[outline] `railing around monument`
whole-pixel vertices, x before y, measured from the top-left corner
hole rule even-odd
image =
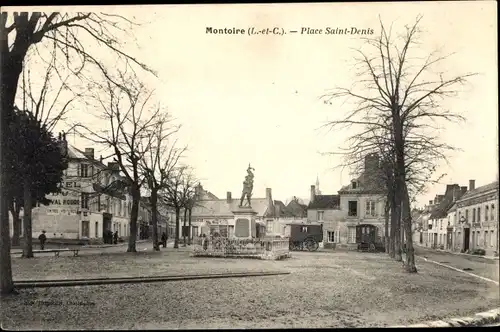
[[[248,257],[266,259],[279,259],[291,256],[290,255],[289,246],[289,238],[272,238],[242,239],[217,237],[213,238],[205,237],[206,238],[197,237],[193,239],[193,256],[233,257]]]

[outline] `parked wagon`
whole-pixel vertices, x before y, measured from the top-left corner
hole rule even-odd
[[[302,250],[315,251],[319,249],[319,243],[323,241],[323,225],[320,223],[311,223],[293,224],[287,224],[287,229],[289,226],[289,250],[294,251]]]
[[[361,224],[356,226],[356,242],[358,245],[358,250],[363,251],[375,252],[376,251],[384,251],[385,247],[382,238],[378,236],[378,229],[376,226],[369,224]]]

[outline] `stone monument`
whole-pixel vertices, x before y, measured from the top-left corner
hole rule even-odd
[[[249,163],[247,170],[247,174],[243,183],[243,188],[239,206],[235,211],[232,211],[234,215],[235,220],[234,237],[241,239],[250,239],[256,237],[256,227],[255,216],[257,213],[252,209],[251,204],[251,199],[253,187],[253,182],[254,176],[253,172],[254,170]],[[244,204],[244,200],[246,197],[246,204]]]

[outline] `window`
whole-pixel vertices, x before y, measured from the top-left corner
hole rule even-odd
[[[366,204],[366,216],[376,217],[375,202],[373,201],[367,201]]]
[[[267,220],[266,223],[266,232],[273,232],[273,221],[271,220]]]
[[[304,233],[307,233],[308,229],[307,230],[307,226],[301,226],[301,227],[300,231]]]
[[[81,208],[88,209],[89,198],[89,194],[87,193],[81,193]]]
[[[465,218],[467,222],[469,221],[468,218],[469,214],[469,210],[467,210],[469,209],[465,210]]]
[[[490,206],[486,205],[485,210],[485,221],[488,221],[489,215],[489,207]]]
[[[488,231],[484,231],[484,238],[483,240],[485,249],[487,247],[489,242],[491,242],[488,239],[489,233]]]
[[[327,234],[327,241],[331,243],[335,243],[335,232],[331,231],[328,231]]]
[[[477,209],[473,208],[472,213],[472,222],[475,222],[476,220],[476,210]]]
[[[354,227],[348,227],[348,243],[355,243],[356,241],[356,228]]]
[[[477,222],[480,222],[481,220],[481,209],[479,206],[477,209]]]
[[[88,164],[80,164],[80,176],[83,177],[88,177],[89,175],[88,169],[89,170]]]
[[[493,203],[491,206],[491,220],[494,221],[495,219],[495,213],[494,211],[495,207]]]
[[[352,216],[353,217],[357,216],[357,201],[349,201],[348,204],[348,216]]]
[[[317,220],[319,221],[323,221],[324,219],[324,211],[317,211]]]
[[[440,230],[442,230],[442,225],[443,221],[441,219],[440,221]]]
[[[97,222],[95,222],[95,238],[98,238],[99,236],[98,227],[99,229],[99,223]]]
[[[89,235],[89,222],[88,220],[86,221],[82,221],[82,237],[87,237],[88,239]]]
[[[493,247],[494,247],[495,243],[495,241],[494,230],[491,230],[490,233],[490,246]]]
[[[353,181],[352,184],[352,189],[356,189],[357,188],[357,184],[356,181]]]

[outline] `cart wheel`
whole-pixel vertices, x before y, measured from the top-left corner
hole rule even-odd
[[[306,247],[310,252],[315,251],[319,248],[319,246],[318,242],[313,239],[308,239],[305,244],[306,244]]]

